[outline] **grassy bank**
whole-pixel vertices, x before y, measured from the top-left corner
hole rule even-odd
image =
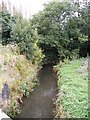
[[[17,48],[18,47],[12,46],[14,45],[10,45],[3,47],[5,46],[0,45],[0,93],[1,93],[3,86],[3,85],[6,81],[8,85],[10,90],[10,102],[8,108],[7,113],[10,117],[14,117],[19,111],[20,113],[19,107],[20,103],[19,105],[20,100],[18,99],[22,99],[23,96],[28,96],[30,92],[32,92],[34,88],[37,84],[37,69],[38,71],[37,67],[39,66],[34,65],[29,61],[25,58],[25,56],[19,54],[19,52]]]
[[[70,61],[65,61],[62,65],[61,63],[57,66],[58,72],[58,86],[59,92],[56,102],[56,115],[57,113],[56,117],[62,117],[63,119],[63,117],[80,118],[84,118],[88,116],[88,110],[87,112],[88,104],[88,69],[87,71],[88,64],[88,60],[84,58],[82,58],[82,59]]]

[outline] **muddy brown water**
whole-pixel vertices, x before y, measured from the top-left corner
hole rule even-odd
[[[40,71],[38,77],[38,79],[40,83],[40,85],[36,87],[34,91],[29,95],[29,97],[24,99],[24,102],[22,106],[21,107],[21,113],[16,116],[16,118],[54,118],[54,111],[53,113],[55,106],[54,104],[53,104],[56,97],[57,80],[56,77],[55,72],[54,74],[52,65],[44,65],[42,69]]]

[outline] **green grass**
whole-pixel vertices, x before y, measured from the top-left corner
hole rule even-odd
[[[87,112],[88,102],[88,71],[84,71],[84,73],[79,73],[78,70],[79,69],[81,65],[83,65],[86,59],[82,58],[82,59],[70,61],[68,63],[64,64],[60,67],[60,64],[58,67],[59,71],[58,72],[58,76],[59,82],[58,80],[58,85],[60,93],[64,94],[61,96],[63,97],[58,96],[57,101],[56,101],[58,106],[63,105],[64,107],[65,112],[68,114],[69,114],[70,117],[75,118],[84,118],[88,116],[88,110]]]

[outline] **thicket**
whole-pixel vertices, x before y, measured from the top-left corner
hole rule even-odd
[[[38,85],[37,77],[37,73],[39,69],[38,70],[38,65],[33,65],[29,60],[28,61],[24,55],[20,55],[17,50],[17,46],[11,45],[11,44],[6,46],[2,46],[0,43],[0,93],[2,92],[3,86],[5,83],[6,82],[7,82],[10,92],[10,98],[9,105],[7,105],[7,107],[4,106],[3,101],[0,97],[0,108],[2,104],[2,107],[3,111],[11,117],[13,118],[14,117],[21,111],[20,107],[20,103],[23,103],[19,101],[21,100],[22,102],[22,97],[28,97],[31,92],[33,91],[35,86]]]
[[[14,44],[18,44],[19,49],[21,54],[24,54],[27,58],[28,59],[32,61],[32,63],[36,64],[40,64],[44,56],[42,53],[42,51],[38,46],[38,34],[36,29],[32,29],[32,27],[30,21],[25,20],[21,17],[18,17],[16,23],[13,28],[11,32],[12,34],[12,36],[11,37],[14,43]]]
[[[85,4],[87,3],[87,1],[83,1],[83,3],[76,2],[72,1],[64,2],[56,1],[58,2],[53,1],[48,4],[45,4],[44,10],[39,12],[38,14],[34,15],[31,21],[32,21],[32,27],[37,29],[39,37],[39,44],[42,49],[44,49],[44,52],[47,57],[48,55],[50,60],[52,55],[49,54],[51,54],[55,55],[55,51],[52,49],[55,48],[57,52],[56,51],[56,55],[58,51],[58,56],[60,59],[67,58],[71,58],[69,59],[81,57],[86,57],[88,53],[89,44],[88,43],[88,34],[89,16],[88,14],[89,10],[89,4]],[[53,52],[48,53],[51,49]],[[54,59],[55,61],[55,58]]]
[[[18,45],[18,48],[20,53],[25,55],[27,59],[29,59],[33,64],[37,64],[39,65],[41,63],[44,56],[42,53],[42,51],[38,46],[38,34],[36,29],[32,29],[32,28],[31,24],[29,20],[25,20],[22,16],[22,15],[18,13],[14,16],[13,16],[5,9],[0,11],[0,33],[1,37],[0,41],[2,45],[12,44],[17,45]]]
[[[83,3],[76,2],[72,1],[63,2],[57,1],[58,2],[52,1],[51,3],[45,4],[44,9],[38,13],[33,16],[31,20],[25,20],[20,13],[13,16],[11,14],[10,15],[6,9],[1,10],[0,13],[0,21],[2,25],[1,24],[0,34],[2,34],[2,39],[1,43],[4,45],[11,43],[18,44],[20,51],[21,54],[25,54],[27,58],[32,60],[33,63],[37,63],[42,61],[42,60],[44,56],[47,61],[53,61],[59,59],[68,58],[72,59],[73,58],[77,58],[81,56],[86,57],[88,53],[89,45],[88,39],[89,39],[89,13],[89,3],[86,2],[88,1],[83,1]],[[42,55],[45,54],[45,56]]]

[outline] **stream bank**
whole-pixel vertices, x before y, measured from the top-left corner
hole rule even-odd
[[[40,85],[36,87],[32,93],[30,94],[28,98],[24,98],[24,102],[21,106],[21,113],[16,116],[16,118],[54,118],[54,106],[55,108],[54,102],[56,97],[56,93],[57,83],[56,75],[53,71],[53,66],[49,64],[50,65],[44,65],[42,69],[39,71],[38,80],[40,84]]]

